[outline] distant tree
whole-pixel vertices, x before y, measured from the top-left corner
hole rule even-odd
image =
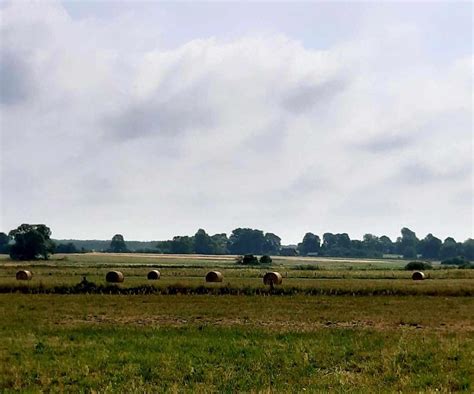
[[[172,240],[167,240],[165,241],[158,241],[156,245],[155,244],[155,248],[158,252],[159,253],[168,253],[166,254],[172,253],[171,250],[173,242]]]
[[[238,228],[233,230],[228,242],[228,249],[231,254],[236,254],[240,255],[253,253],[254,254],[262,254],[265,247],[266,242],[264,234],[261,230],[252,229],[248,228]]]
[[[440,251],[442,245],[442,241],[434,236],[430,232],[425,238],[420,241],[419,249],[421,254],[423,258],[434,259],[438,259]]]
[[[298,252],[296,248],[292,247],[283,247],[282,249],[281,247],[280,254],[282,256],[289,256],[289,257],[293,256],[297,256],[298,254]]]
[[[6,234],[2,232],[0,232],[0,253],[8,253],[9,251],[9,247],[10,237]]]
[[[268,255],[263,255],[262,257],[261,255],[259,262],[263,265],[268,265],[272,263],[272,258]]]
[[[198,254],[213,254],[213,245],[211,237],[202,229],[199,229],[195,235],[194,238],[194,252]]]
[[[69,243],[65,244],[58,244],[55,249],[55,253],[64,254],[77,253],[79,252],[74,243]]]
[[[309,232],[305,234],[301,243],[299,243],[297,248],[300,255],[306,256],[309,253],[319,253],[321,247],[320,243],[321,243],[320,237],[310,232]]]
[[[117,234],[113,236],[113,237],[110,244],[109,251],[115,253],[124,253],[128,252],[128,251],[123,235],[119,234]]]
[[[382,246],[382,253],[385,254],[393,254],[395,251],[395,247],[393,243],[389,237],[384,235],[379,238],[380,243]]]
[[[243,265],[258,265],[259,263],[259,259],[255,256],[252,254],[245,254],[247,255],[243,255],[237,256],[235,260],[236,264]]]
[[[175,236],[172,241],[170,247],[170,253],[175,254],[190,254],[194,253],[194,241],[193,237],[185,236]]]
[[[359,258],[368,257],[379,257],[379,253],[376,251],[372,249],[367,248],[363,241],[357,240],[351,240],[351,245],[350,250],[348,250],[346,255],[352,257],[361,257]]]
[[[441,259],[448,259],[456,257],[460,255],[462,251],[461,248],[458,247],[458,243],[451,237],[447,237],[444,241],[440,249],[440,251],[439,255]]]
[[[403,250],[403,258],[408,259],[418,258],[417,257],[417,251],[415,247],[413,246],[406,246]]]
[[[252,254],[247,254],[243,256],[242,260],[242,264],[245,265],[258,265],[259,263],[259,261],[257,257]]]
[[[474,239],[470,238],[463,242],[462,247],[462,253],[465,258],[469,260],[474,260]]]
[[[399,253],[402,254],[404,258],[417,258],[417,250],[419,241],[414,232],[407,228],[402,228],[401,232],[402,236],[397,239],[397,248]]]
[[[48,259],[49,254],[53,253],[55,247],[54,242],[50,239],[51,231],[48,227],[43,224],[22,224],[17,229],[10,231],[9,235],[15,242],[10,249],[10,257],[15,260],[32,260],[40,258]]]
[[[364,242],[360,240],[351,240],[351,248],[350,248],[352,252],[356,251],[361,253],[365,253],[370,250]]]
[[[467,260],[461,257],[453,257],[444,260],[440,263],[443,265],[453,265],[462,266],[467,264],[468,262]]]
[[[350,249],[351,245],[351,241],[349,236],[347,233],[343,233],[341,234],[336,234],[337,246],[341,248]]]
[[[337,246],[337,240],[336,236],[332,233],[327,232],[329,233],[323,233],[323,240],[322,247],[324,250],[324,252],[328,251],[333,248]]]
[[[220,234],[216,234],[211,236],[212,245],[213,249],[213,253],[219,255],[227,254],[229,253],[227,248],[228,240],[227,236],[224,232]]]
[[[349,235],[346,233],[335,234],[329,233],[323,233],[323,242],[321,250],[322,254],[326,256],[351,256],[351,241]]]
[[[378,237],[372,234],[368,233],[363,236],[363,244],[364,250],[374,252],[378,252],[382,253],[383,251],[383,247],[382,243]]]
[[[433,268],[431,264],[432,263],[420,261],[412,261],[405,266],[405,270],[412,270],[410,271],[417,270],[428,270]]]
[[[346,233],[330,234],[332,233],[325,233],[323,236],[323,244],[327,244],[326,245],[328,249],[337,248],[341,248],[350,249],[351,245],[351,241],[349,235]]]
[[[264,236],[264,245],[262,251],[264,253],[270,255],[278,255],[279,252],[281,248],[281,238],[275,234],[271,233],[266,233]]]

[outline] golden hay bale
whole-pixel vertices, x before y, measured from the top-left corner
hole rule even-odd
[[[266,285],[270,285],[270,286],[282,284],[282,276],[280,273],[276,272],[268,272],[264,275],[263,279],[263,283]]]
[[[419,271],[415,271],[412,275],[412,279],[415,280],[423,280],[425,279],[425,275],[424,273]]]
[[[30,271],[26,270],[21,270],[16,273],[16,279],[19,280],[31,280],[32,278],[32,274]]]
[[[157,270],[151,270],[147,275],[147,279],[150,280],[156,280],[160,279],[160,272]]]
[[[124,281],[124,276],[122,272],[118,271],[111,271],[106,274],[106,280],[107,282],[116,283],[120,283]]]
[[[205,278],[206,280],[206,282],[222,282],[223,280],[223,275],[221,272],[215,271],[211,271],[207,273]]]

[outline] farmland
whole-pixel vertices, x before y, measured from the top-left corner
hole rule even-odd
[[[0,390],[111,391],[229,392],[234,390],[292,392],[325,390],[348,391],[472,391],[474,339],[474,270],[444,269],[436,263],[425,281],[412,281],[403,261],[308,258],[275,258],[271,267],[255,268],[236,265],[232,256],[191,256],[80,254],[57,256],[49,261],[17,263],[3,256],[0,260],[0,336]],[[158,290],[152,294],[110,294],[106,291],[76,294],[56,294],[53,290],[76,285],[84,277],[107,290],[104,280],[105,272],[116,268],[125,274],[125,282],[113,287],[123,290],[148,286]],[[284,278],[282,286],[273,294],[262,284],[262,276],[269,269],[281,272]],[[217,269],[225,275],[222,283],[204,284],[204,274],[211,269]],[[19,267],[33,270],[33,280],[21,283],[13,277]],[[146,274],[151,268],[160,270],[162,277],[157,281],[147,281]],[[23,289],[40,294],[22,294]],[[182,289],[169,295],[169,289]],[[226,296],[224,292],[218,289],[231,289]]]

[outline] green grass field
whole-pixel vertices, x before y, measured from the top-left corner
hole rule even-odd
[[[474,388],[474,297],[474,279],[473,270],[442,269],[437,263],[426,281],[413,282],[401,261],[307,259],[295,258],[275,259],[272,269],[284,273],[283,289],[327,289],[320,295],[310,295],[306,292],[258,295],[196,295],[20,294],[14,290],[20,285],[13,277],[19,268],[32,269],[34,279],[20,286],[49,288],[77,284],[85,274],[89,280],[104,285],[104,274],[112,268],[120,269],[126,277],[123,288],[150,284],[145,275],[151,266],[160,269],[163,277],[152,285],[163,289],[178,284],[191,287],[204,285],[204,275],[210,269],[217,268],[224,273],[224,282],[207,286],[263,289],[262,274],[268,270],[236,266],[232,257],[113,255],[82,255],[58,256],[47,262],[12,262],[4,256],[0,260],[0,338],[0,392],[22,391],[173,392],[293,392],[338,391],[369,392],[472,392]],[[334,289],[352,289],[371,294],[370,289],[411,290],[409,295],[330,295]]]

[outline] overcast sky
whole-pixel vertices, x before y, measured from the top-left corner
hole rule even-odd
[[[442,238],[452,235],[461,241],[473,235],[473,201],[472,121],[473,109],[473,8],[470,2],[381,3],[226,3],[24,2],[0,2],[1,217],[0,231],[8,231],[22,223],[44,223],[51,227],[54,238],[109,239],[117,232],[130,240],[170,239],[173,235],[194,234],[199,227],[211,233],[229,232],[236,227],[251,227],[278,234],[284,243],[298,243],[306,232],[348,232],[352,238],[361,238],[364,233],[388,234],[393,240],[406,225],[423,238],[429,231]]]

